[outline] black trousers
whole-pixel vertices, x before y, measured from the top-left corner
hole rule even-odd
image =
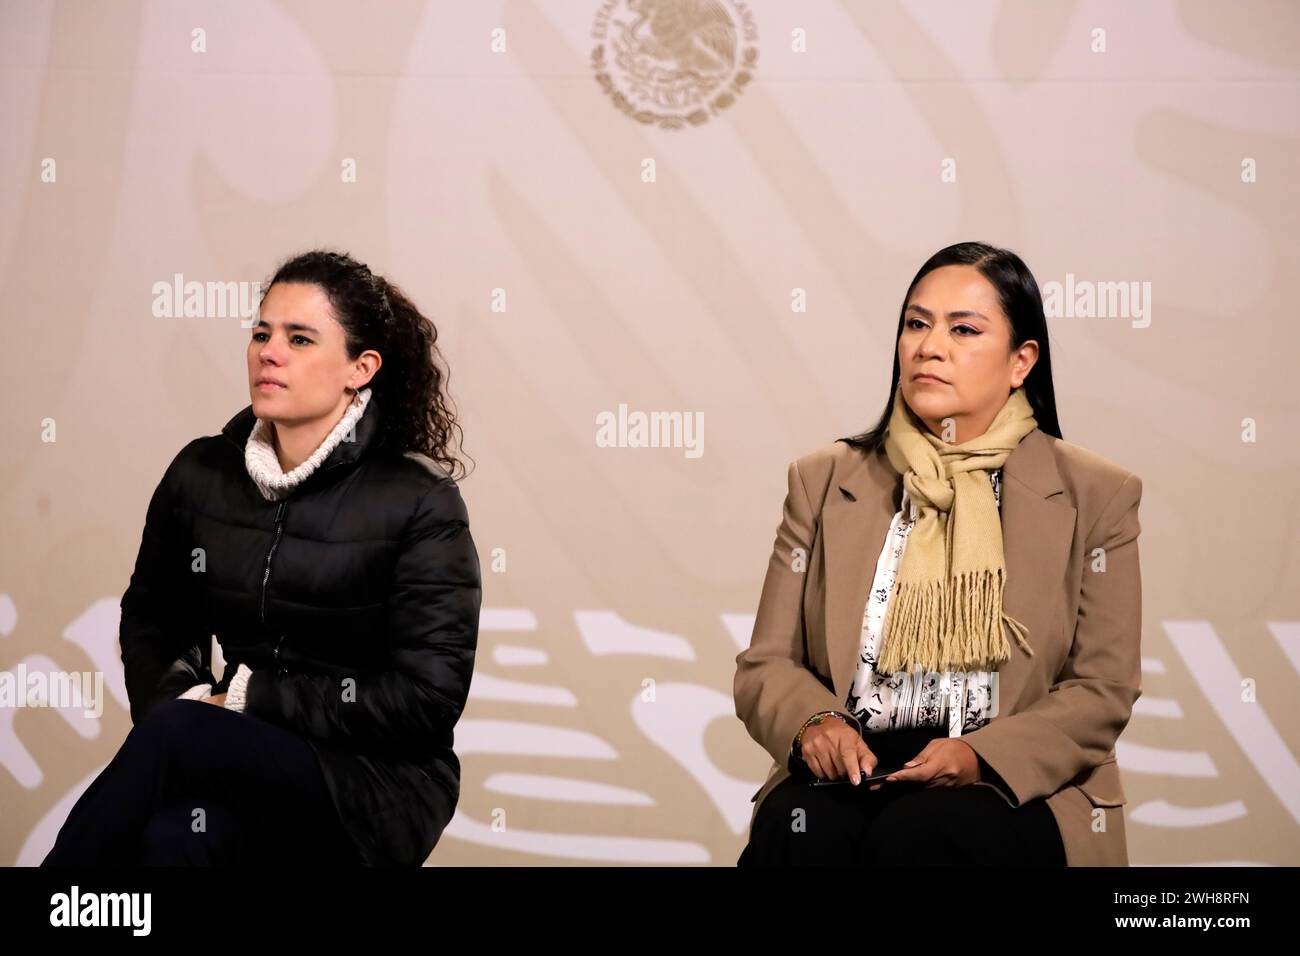
[[[177,699],[161,703],[133,728],[111,762],[82,794],[66,820],[42,866],[313,864],[359,865],[360,859],[333,806],[314,751],[301,736],[254,718],[201,701]]]
[[[873,792],[866,783],[811,787],[811,772],[791,776],[766,795],[753,822],[749,841],[738,861],[738,866],[984,866],[1065,867],[1065,851],[1053,813],[1041,797],[1014,808],[988,786],[930,787],[920,782],[887,782]],[[884,770],[894,768],[916,756],[930,739],[946,735],[946,728],[922,728],[866,734],[864,738]]]

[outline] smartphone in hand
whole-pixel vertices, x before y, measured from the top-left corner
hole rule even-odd
[[[885,782],[888,776],[899,772],[903,769],[902,766],[883,770],[878,769],[869,776],[865,776],[860,779],[859,785],[880,782]],[[838,779],[825,779],[814,777],[809,785],[814,787],[821,786],[844,785],[853,786],[851,778],[846,776]],[[892,783],[898,781],[887,781]]]

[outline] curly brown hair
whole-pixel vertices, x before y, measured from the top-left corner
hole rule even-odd
[[[287,259],[261,288],[262,300],[276,283],[308,283],[323,289],[331,304],[334,317],[344,329],[347,354],[352,360],[368,349],[379,351],[383,363],[369,384],[376,396],[382,422],[377,444],[400,451],[423,453],[446,469],[454,480],[468,473],[457,452],[462,454],[463,434],[447,389],[450,372],[437,345],[438,330],[401,289],[346,253],[316,248]]]

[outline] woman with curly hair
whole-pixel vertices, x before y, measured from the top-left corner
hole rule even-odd
[[[424,862],[453,814],[460,788],[452,731],[466,703],[476,647],[481,591],[479,563],[456,479],[465,472],[451,445],[461,434],[448,396],[435,327],[398,288],[345,254],[316,249],[285,262],[265,286],[246,355],[251,402],[216,435],[194,439],[172,461],[150,501],[138,557],[121,605],[120,642],[133,727],[117,754],[77,801],[43,865],[127,864],[170,865],[264,862],[418,865]],[[220,681],[211,672],[211,640],[215,636],[226,664]]]

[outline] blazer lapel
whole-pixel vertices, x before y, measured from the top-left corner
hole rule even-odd
[[[1003,611],[1028,627],[1027,641],[1037,657],[1049,650],[1052,641],[1062,639],[1064,624],[1065,583],[1078,512],[1069,502],[1050,445],[1050,437],[1036,427],[1007,458],[1003,470],[1001,515],[1007,576],[1003,596]],[[1014,713],[1036,665],[1008,632],[1011,655],[998,672],[996,714]],[[1039,679],[1051,680],[1054,675],[1038,671]]]
[[[833,487],[823,508],[822,521],[825,569],[825,622],[828,659],[831,663],[834,693],[842,700],[846,699],[855,674],[859,652],[863,617],[878,558],[891,522],[901,503],[902,477],[893,467],[881,449],[862,460]]]
[[[1002,609],[1028,627],[1031,648],[1052,635],[1043,631],[1055,625],[1060,617],[1062,591],[1077,513],[1062,497],[1064,489],[1046,434],[1035,428],[1007,458],[1003,468],[1001,511],[1007,577]],[[881,449],[861,461],[835,484],[823,509],[826,643],[835,694],[842,699],[846,698],[856,671],[860,646],[862,619],[880,551],[893,518],[901,505],[902,479]],[[998,702],[1001,713],[1013,708],[1024,688],[1032,662],[1008,632],[1012,655],[998,673]]]

